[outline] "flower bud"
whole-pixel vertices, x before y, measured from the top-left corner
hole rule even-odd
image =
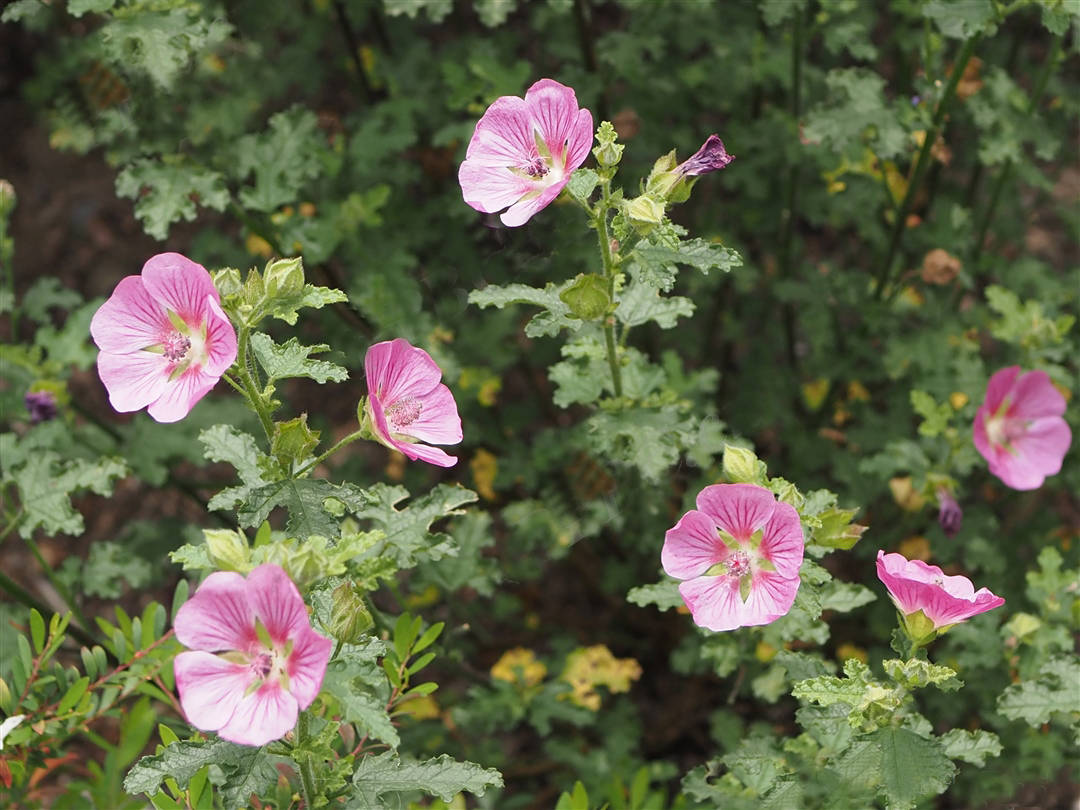
[[[53,393],[47,390],[38,390],[25,393],[24,403],[30,414],[30,420],[32,424],[37,424],[54,419],[58,413],[57,400]]]
[[[363,592],[350,582],[344,582],[333,591],[330,618],[328,629],[334,638],[345,643],[354,644],[360,641],[363,636],[374,624],[372,617],[364,601]]]
[[[220,569],[242,572],[246,572],[250,567],[250,551],[246,540],[235,531],[220,529],[204,529],[203,533],[211,561]]]
[[[939,505],[939,523],[946,536],[951,539],[960,531],[963,518],[963,512],[960,506],[947,489],[941,488],[936,491]]]
[[[596,135],[597,145],[592,151],[599,165],[604,168],[614,167],[620,162],[624,148],[624,146],[616,143],[617,135],[611,122],[604,121],[599,126]]]
[[[722,463],[724,474],[732,483],[751,483],[760,484],[763,480],[766,467],[751,450],[730,445],[725,446]]]
[[[239,293],[243,288],[243,281],[239,270],[232,268],[225,268],[215,271],[211,274],[213,282],[220,295],[223,297]]]
[[[303,290],[305,279],[301,258],[296,257],[287,259],[281,259],[268,263],[264,271],[264,281],[266,292],[271,298],[282,297],[290,297],[298,294]]]
[[[625,213],[634,225],[638,232],[644,234],[649,232],[656,225],[663,223],[665,214],[665,204],[658,201],[647,195],[642,195],[625,203]]]

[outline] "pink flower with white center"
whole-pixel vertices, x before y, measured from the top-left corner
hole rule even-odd
[[[541,79],[531,86],[524,97],[504,96],[493,101],[477,124],[459,172],[459,180],[465,203],[486,214],[502,211],[501,220],[507,226],[520,226],[555,199],[569,180],[570,174],[584,162],[592,145],[593,119],[590,110],[578,108],[575,90],[550,79]]]
[[[199,400],[209,392],[234,361],[237,353],[237,335],[220,305],[220,297],[206,269],[178,253],[161,253],[147,260],[140,275],[122,278],[111,296],[98,310],[91,321],[90,332],[100,350],[97,363],[99,375],[108,391],[111,405],[119,412],[128,412],[147,407],[151,417],[160,422],[175,422],[185,417]]]
[[[800,584],[799,573],[803,558],[804,538],[798,514],[791,505],[777,501],[768,489],[751,483],[708,485],[697,495],[696,510],[689,511],[666,533],[661,558],[664,570],[671,576],[683,580],[678,589],[696,624],[717,631],[770,623],[790,611]]]
[[[295,726],[299,711],[308,707],[319,693],[333,642],[312,630],[303,598],[282,568],[274,564],[264,564],[252,570],[246,579],[236,572],[213,572],[176,614],[175,637],[191,650],[178,654],[174,661],[174,674],[181,705],[189,723],[202,731],[215,731],[221,738],[238,744],[260,746],[282,737]]]
[[[441,383],[442,371],[426,351],[411,345],[403,338],[371,345],[365,357],[365,371],[368,389],[366,408],[368,426],[376,440],[414,460],[419,459],[445,468],[457,464],[457,458],[423,442],[442,444],[458,444],[463,438],[461,423],[454,398],[447,386]]]
[[[990,379],[984,401],[976,413],[973,430],[974,445],[987,461],[991,472],[1014,490],[1031,490],[1041,486],[1046,476],[1058,473],[1071,441],[1071,429],[1062,417],[1066,406],[1064,397],[1052,384],[1044,371],[1038,370],[1022,373],[1017,365],[998,370]]]
[[[1004,604],[1004,599],[995,595],[984,587],[976,591],[971,581],[965,577],[945,575],[940,568],[918,560],[908,560],[900,554],[879,550],[876,564],[878,577],[885,585],[893,602],[902,616],[904,629],[912,640],[921,644],[927,643],[956,624]]]

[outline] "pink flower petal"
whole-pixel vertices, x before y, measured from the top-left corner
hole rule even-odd
[[[569,163],[568,171],[580,164],[587,157],[588,149],[582,154],[582,132],[584,128],[588,146],[592,144],[592,114],[587,110],[579,109],[574,90],[546,77],[534,83],[526,93],[525,100],[530,115],[552,155]],[[565,160],[568,146],[573,142],[574,154],[581,157],[576,164]]]
[[[438,448],[418,443],[406,443],[392,440],[395,448],[412,460],[420,460],[434,465],[448,468],[457,464],[458,458],[450,455]]]
[[[727,576],[699,577],[681,583],[679,590],[696,624],[714,631],[726,631],[740,627],[767,624],[786,614],[792,605],[800,584],[798,579],[786,579],[770,573],[760,573],[755,578],[746,602],[742,600],[738,578]]]
[[[245,665],[231,662],[204,651],[187,651],[177,654],[173,663],[176,686],[184,713],[190,724],[203,731],[216,731],[227,723],[243,699],[245,691],[253,680],[253,675]]]
[[[501,221],[509,227],[516,227],[524,224],[534,215],[551,203],[559,194],[568,181],[567,178],[546,188],[537,196],[524,198],[510,207],[500,217]]]
[[[296,699],[299,709],[303,710],[311,704],[319,693],[332,650],[333,644],[331,640],[324,637],[309,627],[293,635],[293,650],[288,662],[289,692]]]
[[[162,336],[173,329],[163,305],[150,294],[142,278],[138,276],[127,276],[119,282],[113,293],[94,315],[90,325],[91,336],[100,350],[114,354],[131,354],[161,342]]]
[[[215,298],[208,297],[205,303],[207,314],[206,327],[207,331],[206,344],[209,357],[203,369],[206,374],[220,378],[235,361],[237,353],[237,335],[231,323]]]
[[[778,502],[772,515],[763,531],[763,540],[760,548],[761,554],[774,565],[776,574],[785,579],[797,578],[803,561],[805,541],[798,512],[790,504]]]
[[[464,200],[470,207],[485,213],[496,213],[505,209],[514,204],[533,189],[534,184],[528,180],[507,170],[503,167],[494,167],[467,160],[460,166],[458,177]]]
[[[234,572],[215,572],[208,576],[189,600],[178,610],[174,624],[177,639],[188,648],[213,652],[234,650],[247,652],[257,640],[254,628],[254,613],[247,597],[247,587],[244,577]]]
[[[206,319],[207,313],[206,301],[208,297],[219,302],[219,295],[207,270],[201,265],[178,253],[163,253],[152,257],[143,265],[142,278],[150,295],[177,314],[192,327],[197,327]]]
[[[1010,393],[1020,372],[1020,366],[1011,366],[999,370],[989,379],[984,405],[991,414],[995,413]]]
[[[1065,413],[1066,404],[1064,396],[1053,386],[1048,375],[1043,370],[1034,370],[1024,374],[1014,382],[1012,392],[1013,402],[1008,415],[1024,419],[1037,419],[1042,417],[1059,416]]]
[[[243,699],[227,722],[216,731],[222,739],[242,745],[260,746],[283,737],[296,725],[298,710],[297,700],[277,683],[266,682],[256,691]]]
[[[768,489],[752,484],[741,483],[711,485],[704,488],[697,498],[697,508],[713,518],[718,526],[739,540],[747,538],[766,525],[778,505],[774,496]]]
[[[257,567],[248,574],[245,586],[248,601],[256,618],[261,620],[275,644],[281,644],[301,631],[310,631],[310,624],[305,604],[296,586],[281,567],[277,564],[267,563]]]
[[[689,579],[698,577],[712,566],[726,558],[730,552],[719,538],[713,518],[699,511],[691,510],[684,515],[675,526],[666,532],[661,554],[662,566],[667,574],[678,579]]]
[[[102,351],[98,355],[97,364],[98,374],[108,392],[111,406],[118,412],[129,412],[139,410],[162,396],[168,387],[168,361],[161,355],[148,352],[140,352],[133,354],[118,354]]]
[[[440,444],[456,444],[462,441],[463,437],[460,417],[452,394],[447,386],[439,384],[430,392],[421,398],[422,408],[420,415],[412,422],[402,428],[401,432],[422,441]]]
[[[220,378],[203,373],[199,368],[191,367],[177,378],[169,382],[160,396],[148,406],[148,414],[157,421],[163,423],[171,423],[183,419],[191,410],[216,384]]]
[[[878,577],[885,585],[894,603],[902,614],[907,615],[920,610],[934,625],[935,629],[951,625],[1004,604],[1004,600],[982,587],[978,592],[966,577],[945,575],[939,567],[930,565],[918,560],[909,561],[900,554],[879,551],[876,564]]]
[[[442,371],[427,352],[410,344],[403,338],[374,344],[367,351],[364,364],[369,393],[376,394],[386,407],[401,399],[410,397],[419,399],[431,391],[440,383]]]
[[[477,124],[466,153],[466,161],[494,168],[521,167],[527,165],[531,158],[538,157],[532,113],[526,101],[520,97],[504,96],[495,100],[488,108]]]
[[[1056,474],[1060,471],[1064,457],[1071,443],[1071,429],[1061,417],[1053,416],[1034,420],[1023,435],[1014,440],[1012,447],[1014,453],[1004,452],[998,453],[989,465],[991,472],[998,476],[1009,487],[1019,490],[1031,490],[1040,487],[1047,476]]]

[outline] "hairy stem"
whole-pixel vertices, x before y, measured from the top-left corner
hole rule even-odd
[[[600,245],[601,260],[605,278],[608,283],[608,294],[613,300],[615,289],[615,271],[607,225],[607,216],[610,203],[610,180],[604,180],[602,190],[602,197],[597,207],[594,217],[594,221]],[[604,321],[604,330],[608,361],[612,376],[613,389],[615,397],[622,397],[621,373],[616,348],[615,322],[613,316],[607,315]]]
[[[315,807],[315,799],[317,795],[315,787],[315,778],[310,754],[303,751],[296,760],[300,776],[304,807],[308,810]],[[298,746],[302,746],[308,739],[308,714],[303,710],[299,715],[296,737]]]

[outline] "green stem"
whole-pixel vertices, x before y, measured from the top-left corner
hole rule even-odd
[[[973,270],[980,258],[987,233],[992,222],[998,202],[1011,175],[1014,163],[1010,157],[1005,162],[994,185],[988,205],[978,227],[976,238],[972,248],[969,265]],[[1054,66],[1062,43],[1062,35],[1058,34],[1054,38],[1047,56],[1028,101],[1026,112],[1027,117],[1032,116],[1041,101]]]
[[[315,780],[310,754],[306,751],[301,753],[296,760],[299,770],[305,810],[310,810],[315,807],[314,801],[316,797]],[[308,716],[306,710],[299,713],[297,732],[297,747],[301,747],[306,743],[308,736],[307,720]]]
[[[890,279],[892,268],[896,260],[908,216],[930,161],[930,154],[948,110],[955,96],[957,87],[964,70],[981,38],[981,34],[977,34],[965,41],[959,56],[955,62],[943,95],[936,107],[931,126],[927,131],[905,194],[900,206],[896,213],[888,249],[885,260],[881,266],[875,282],[874,299],[881,300]]]
[[[323,453],[311,461],[295,473],[295,477],[299,477],[311,470],[330,456],[345,446],[365,436],[365,431],[361,429],[351,433],[344,437]]]
[[[594,215],[594,221],[600,244],[600,252],[604,275],[607,280],[609,297],[614,301],[615,285],[615,270],[607,224],[607,216],[610,205],[610,180],[604,180],[602,184],[602,195]],[[611,371],[614,397],[622,397],[621,373],[616,350],[615,320],[611,314],[605,317],[603,326],[609,366]]]
[[[238,338],[239,349],[236,365],[238,370],[243,393],[258,417],[266,435],[268,443],[272,443],[274,432],[273,423],[261,392],[251,370],[249,351],[250,328],[246,326],[241,326]]]

